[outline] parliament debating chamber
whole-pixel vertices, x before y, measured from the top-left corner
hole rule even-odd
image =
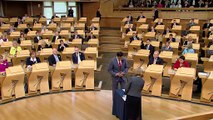
[[[167,119],[172,120],[208,120],[213,119],[213,0],[0,0],[0,120],[119,120],[163,120]]]

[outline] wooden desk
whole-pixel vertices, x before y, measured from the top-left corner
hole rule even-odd
[[[173,77],[170,78],[171,81],[170,94],[168,94],[172,97],[177,97],[178,99],[179,95],[181,95],[180,99],[191,101],[192,96],[193,80],[195,79],[196,71],[194,68],[187,68],[181,67],[183,68],[179,68]]]
[[[161,24],[163,21],[163,19],[162,18],[158,18],[156,19],[155,19],[154,23],[157,23],[160,19]]]
[[[136,53],[137,53],[137,51],[141,49],[141,40],[135,40],[131,42],[128,47],[128,58],[130,58],[131,60],[132,56],[133,55]]]
[[[197,34],[199,37],[200,33],[199,35],[200,31],[200,28],[201,30],[200,26],[192,26],[190,29],[191,32]]]
[[[20,36],[20,32],[19,31],[15,31],[11,33],[9,37],[9,40],[18,39]]]
[[[60,26],[61,30],[69,30],[70,32],[71,28],[71,23],[61,23],[61,28]]]
[[[173,52],[169,51],[162,51],[159,56],[159,57],[163,59],[164,63],[164,69],[163,76],[169,76],[168,71],[168,70],[172,68],[172,62]]]
[[[27,38],[30,39],[32,39],[33,40],[36,35],[37,31],[29,31],[27,34]]]
[[[187,39],[190,37],[192,37],[193,41],[196,43],[200,42],[199,41],[199,36],[196,34],[191,33],[189,34],[184,38]]]
[[[71,17],[67,17],[63,19],[62,18],[62,23],[71,23],[73,25],[75,21],[75,18]]]
[[[63,61],[68,60],[72,61],[70,60],[72,60],[72,55],[75,51],[75,48],[73,47],[67,47],[67,49],[66,47],[62,53],[62,59]]]
[[[82,39],[73,39],[73,40],[70,45],[70,47],[78,47],[80,50],[82,46]]]
[[[21,65],[19,64],[24,65],[26,62],[26,58],[30,56],[30,51],[28,50],[21,50],[19,53],[18,51],[16,57],[13,57],[12,60],[13,66],[17,65]]]
[[[150,44],[156,48],[154,49],[159,51],[160,42],[158,41],[151,41]]]
[[[92,60],[85,60],[81,62],[80,63],[76,72],[75,77],[76,78],[75,81],[75,88],[78,89],[83,89],[85,85],[85,89],[94,89],[94,61]]]
[[[49,74],[49,67],[48,63],[44,62],[46,63],[39,63],[35,64],[32,66],[32,70],[29,76],[28,81],[28,94],[46,93],[50,92],[49,91],[49,84],[48,80]],[[40,91],[40,92],[38,91],[39,89]]]
[[[121,26],[124,26],[126,21],[129,19],[125,17],[126,18],[123,18],[121,22]]]
[[[99,39],[88,39],[90,40],[86,43],[90,46],[88,47],[99,47]]]
[[[32,29],[35,31],[41,31],[42,27],[42,24],[40,23],[36,23],[38,24],[34,24]]]
[[[196,68],[198,61],[198,53],[187,53],[183,56],[185,56],[185,60],[189,62],[192,68]]]
[[[144,36],[144,41],[145,43],[148,38],[151,39],[155,38],[155,34],[157,33],[154,32],[147,32]]]
[[[9,42],[2,42],[1,47],[0,46],[1,51],[5,52],[9,52],[11,47],[12,47],[12,41],[7,41]]]
[[[61,30],[59,34],[61,37],[66,39],[67,41],[69,38],[70,34],[69,30]]]
[[[32,41],[30,40],[25,40],[21,41],[20,47],[21,45],[22,50],[31,50],[32,46]]]
[[[41,62],[45,62],[48,58],[49,56],[53,54],[52,52],[52,48],[46,48],[42,49],[39,55],[39,57],[41,61]]]
[[[130,41],[130,38],[134,35],[132,34],[137,32],[135,31],[130,31],[125,35],[124,39],[125,41],[125,45],[129,45]]]
[[[94,70],[97,70],[97,63],[98,51],[97,47],[87,47],[84,52],[85,55],[85,59],[88,60],[93,60],[94,62]]]
[[[9,24],[4,24],[0,27],[0,31],[3,32],[9,30],[11,25]]]
[[[53,20],[53,22],[58,23],[62,22],[61,21],[61,18],[59,18],[55,17]]]
[[[162,77],[163,69],[163,65],[149,65],[145,71],[144,75],[144,79],[145,83],[143,89],[145,92],[150,93],[151,91],[151,95],[157,96],[161,96],[162,86]]]
[[[166,25],[157,25],[155,28],[155,30],[161,34],[164,32],[165,26]]]
[[[85,31],[83,30],[77,30],[77,34],[83,37],[84,39],[85,37]]]
[[[174,19],[176,22],[176,23],[180,24],[180,18],[175,18],[173,19],[172,19],[170,23],[174,23]]]
[[[134,63],[133,64],[133,70],[140,69],[143,71],[146,69],[149,61],[150,50],[146,50],[142,49],[140,50],[138,50],[137,53],[133,54],[132,58],[133,58]]]
[[[48,25],[47,28],[48,29],[54,31],[56,31],[57,27],[57,24],[56,23],[52,23]]]
[[[76,25],[75,23],[75,28],[79,30],[85,30],[85,23],[77,23]]]
[[[19,31],[21,31],[27,28],[27,24],[19,24],[16,30]]]
[[[42,18],[39,19],[39,23],[42,23],[43,25],[47,25],[47,18],[42,17]]]
[[[60,91],[61,87],[63,91],[70,90],[72,90],[72,82],[71,78],[72,80],[71,68],[72,64],[71,66],[71,61],[61,61],[57,62],[55,69],[53,72],[52,77],[52,90],[55,91]]]
[[[198,43],[194,43],[193,42],[192,47],[195,51],[197,53],[199,53],[200,48],[200,44]]]
[[[32,24],[34,19],[35,18],[29,17],[27,17],[24,22],[24,23],[28,24]]]
[[[90,32],[94,34],[93,35],[97,38],[99,38],[99,30],[93,30]]]
[[[18,21],[18,18],[16,17],[12,18],[10,18],[10,22],[9,20],[10,24],[13,24]]]
[[[213,85],[213,72],[209,72],[211,73],[202,74],[204,73],[199,73],[198,75],[202,80],[202,90],[200,100],[203,102],[211,102],[213,95],[213,89],[212,91]]]
[[[51,39],[54,34],[53,31],[49,30],[47,31],[45,31],[42,36],[43,39]]]
[[[1,94],[2,92],[1,96],[2,94],[2,100],[12,100],[14,94],[15,98],[20,98],[25,97],[24,84],[23,85],[24,81],[24,78],[25,74],[23,69],[21,65],[17,66],[15,66],[7,68],[6,71],[6,76],[2,83]]]
[[[178,57],[178,54],[179,42],[171,42],[170,45],[173,49],[173,56],[172,63],[174,63]]]
[[[98,17],[94,17],[91,21],[91,23],[99,23],[100,22],[100,18]]]
[[[126,29],[129,28],[130,25],[132,29],[133,25],[134,24],[127,24],[124,26],[122,26],[122,33],[126,33]]]
[[[139,32],[137,33],[144,33],[142,32],[146,33],[148,30],[149,25],[147,24],[143,24],[139,26],[137,31]]]
[[[87,17],[81,17],[78,22],[81,23],[86,23],[87,21]]]
[[[211,55],[210,58],[201,58],[201,59],[204,63],[203,64],[204,68],[204,72],[208,72],[213,71],[213,55]]]
[[[147,19],[148,18],[140,18],[137,22],[136,20],[137,26],[143,25],[142,24],[146,23]]]
[[[173,32],[177,34],[177,35],[181,35],[182,33],[182,26],[180,25],[175,25],[177,26],[172,26],[174,27],[170,30]]]

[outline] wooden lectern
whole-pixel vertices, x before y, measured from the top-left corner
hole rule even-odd
[[[65,90],[70,90],[72,89],[72,85],[71,78],[72,80],[71,74],[72,76],[71,71],[71,61],[59,61],[61,62],[57,62],[55,70],[53,71],[52,78],[52,90],[55,91],[60,91],[61,86],[63,88],[63,92]]]
[[[77,30],[77,34],[80,35],[84,38],[85,38],[85,31],[83,30]]]
[[[155,19],[154,23],[157,23],[159,20],[162,24],[163,20],[162,18],[158,18],[156,19]]]
[[[61,32],[59,34],[61,37],[66,39],[67,41],[69,38],[70,34],[69,30],[61,30]]]
[[[143,24],[139,26],[138,29],[138,33],[146,33],[148,30],[149,25],[147,24]]]
[[[15,31],[11,33],[9,37],[9,40],[18,39],[20,36],[20,32],[19,31]]]
[[[24,65],[26,62],[26,58],[30,56],[30,51],[28,50],[21,50],[19,53],[18,51],[16,57],[13,57],[12,60],[13,66],[18,65]]]
[[[161,34],[164,32],[165,26],[166,25],[157,25],[155,28],[155,30]]]
[[[19,65],[20,66],[15,66],[7,68],[6,71],[6,76],[2,83],[1,91],[2,95],[2,99],[5,100],[12,99],[14,94],[16,99],[17,98],[25,97],[24,84],[24,78],[25,74],[23,68]]]
[[[75,48],[73,47],[67,47],[67,49],[66,47],[62,53],[62,58],[63,62],[65,60],[72,60],[72,54],[75,52]]]
[[[153,65],[149,65],[145,71],[144,75],[144,79],[145,83],[143,89],[145,92],[150,93],[151,91],[151,95],[157,96],[161,96],[162,86],[162,77],[163,69],[163,65],[159,65],[151,64]]]
[[[73,25],[75,21],[75,18],[71,17],[67,17],[61,20],[63,21],[61,22],[66,23],[71,23]]]
[[[133,55],[136,53],[137,53],[137,51],[141,49],[141,40],[133,40],[128,47],[128,58],[130,58],[131,60],[132,56]]]
[[[35,20],[31,17],[27,17],[24,22],[24,23],[29,24],[33,24],[33,20]]]
[[[158,41],[151,41],[150,44],[156,48],[154,49],[159,51],[160,42]]]
[[[212,91],[213,85],[213,72],[209,72],[211,73],[199,73],[198,75],[202,80],[202,90],[200,100],[204,102],[211,102],[211,101],[213,98],[213,89]]]
[[[168,94],[172,97],[179,97],[179,95],[181,95],[181,99],[186,100],[192,101],[191,100],[192,96],[193,80],[194,80],[196,76],[195,77],[196,73],[196,69],[192,68],[187,68],[181,67],[183,68],[179,68],[175,74],[175,75],[170,78],[171,82],[170,90],[170,94]]]
[[[147,19],[148,18],[140,18],[137,22],[136,20],[137,26],[143,25],[142,24],[146,23]]]
[[[9,52],[11,47],[12,47],[12,41],[7,41],[9,42],[2,42],[2,43],[0,48],[1,52],[5,53],[3,52]]]
[[[192,26],[190,29],[191,32],[198,35],[199,37],[200,33],[200,28],[201,30],[200,26]]]
[[[32,70],[29,76],[28,81],[28,93],[30,94],[34,94],[38,93],[38,90],[40,90],[40,93],[48,93],[49,91],[49,85],[48,81],[49,73],[49,67],[48,63],[37,63],[32,66]]]
[[[9,24],[2,24],[1,28],[0,26],[0,31],[3,32],[7,30],[9,30],[11,25]]]
[[[87,60],[93,60],[94,62],[94,70],[97,70],[97,63],[98,51],[97,47],[87,47],[85,51],[84,52],[86,61]]]
[[[47,30],[49,31],[45,31],[42,36],[44,40],[45,39],[51,39],[54,34],[52,30]]]
[[[129,19],[126,17],[122,19],[121,23],[121,27],[122,27],[126,24],[124,23]]]
[[[42,16],[39,20],[39,23],[42,23],[43,25],[47,25],[47,18],[43,17]]]
[[[100,18],[98,17],[94,17],[91,21],[91,23],[99,23],[100,22]]]
[[[99,47],[99,39],[89,39],[89,41],[87,43],[89,47]]]
[[[75,74],[75,88],[79,89],[80,87],[80,89],[84,88],[85,85],[85,89],[94,89],[94,66],[95,68],[94,63],[94,61],[92,60],[85,60],[81,62],[80,63],[77,70]]]
[[[27,28],[27,24],[19,24],[16,30],[19,31],[23,30]]]
[[[81,23],[86,23],[87,21],[87,17],[81,17],[78,22]]]
[[[52,22],[59,23],[61,22],[61,18],[56,17],[52,20],[54,21]]]
[[[54,31],[56,31],[57,27],[57,24],[56,23],[52,23],[48,25],[47,28],[48,29]]]
[[[84,30],[85,28],[85,23],[78,23],[73,26],[78,30]]]
[[[27,34],[27,39],[34,39],[35,35],[36,37],[36,32],[38,31],[29,31]]]
[[[148,38],[150,39],[154,39],[155,37],[156,32],[147,32],[144,36],[144,40],[143,40],[145,43]]]
[[[31,50],[32,46],[32,41],[30,40],[22,40],[20,45],[23,51],[24,50]]]
[[[70,32],[71,28],[71,23],[61,23],[61,30],[69,30]]]
[[[149,60],[150,50],[146,50],[142,49],[140,51],[139,49],[137,53],[133,55],[133,62],[134,60],[133,66],[133,70],[140,69],[142,69],[143,72],[147,67]]]
[[[189,62],[192,68],[196,68],[198,61],[198,53],[187,53],[183,56],[185,56],[185,60]]]
[[[12,19],[11,17],[9,23],[12,24],[18,21],[18,18],[17,17],[13,17]]]
[[[79,47],[77,48],[81,49],[82,43],[82,39],[73,39],[73,40],[70,45],[70,47]]]
[[[181,35],[182,31],[182,26],[180,25],[175,25],[177,26],[172,26],[174,27],[170,30],[173,32],[177,34],[177,35]]]
[[[33,31],[41,31],[42,27],[42,24],[40,23],[36,23],[38,24],[34,24],[33,27]]]
[[[173,49],[173,54],[172,63],[174,63],[177,59],[179,55],[178,54],[179,42],[171,42],[170,45]]]
[[[159,57],[163,59],[164,63],[164,69],[163,76],[169,76],[168,71],[168,70],[172,68],[172,62],[173,52],[169,51],[162,51],[159,56]]]
[[[99,30],[93,30],[90,32],[94,34],[93,35],[97,38],[99,38]]]

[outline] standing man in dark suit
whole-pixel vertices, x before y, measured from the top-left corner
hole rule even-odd
[[[154,46],[151,45],[150,40],[151,39],[147,39],[146,44],[144,47],[145,48],[143,49],[150,50],[150,55],[152,56],[155,50]]]
[[[150,58],[149,61],[148,65],[154,64],[163,65],[164,62],[163,61],[159,56],[159,52],[157,51],[155,51],[153,55],[154,56]]]
[[[79,51],[79,48],[75,47],[75,53],[72,54],[72,58],[73,64],[78,64],[82,61],[85,60],[85,57],[84,53],[83,53]]]
[[[126,96],[127,94],[126,105],[127,108],[125,109],[127,110],[126,112],[127,120],[140,120],[142,119],[141,112],[141,92],[143,88],[144,84],[144,80],[143,80],[140,72],[142,71],[135,71],[137,72],[135,76],[131,77],[130,76],[129,82],[126,87],[125,92]]]
[[[53,54],[50,56],[48,58],[49,65],[55,67],[57,62],[61,61],[61,57],[59,53],[58,55],[58,52],[56,48],[53,48]]]
[[[61,39],[61,36],[60,36],[58,31],[56,31],[54,36],[53,36],[52,40],[53,44],[57,39]]]
[[[62,40],[60,40],[60,44],[58,46],[58,50],[59,52],[63,52],[63,50],[67,47],[69,47],[68,44],[64,43],[64,41]]]
[[[72,8],[70,7],[68,11],[68,15],[66,16],[70,17],[74,17],[73,14],[74,12]]]
[[[112,91],[114,96],[114,94],[116,89],[118,89],[118,85],[120,84],[121,88],[124,89],[126,83],[126,79],[125,75],[126,75],[128,71],[128,66],[127,61],[124,57],[123,59],[123,54],[122,52],[118,52],[116,57],[113,58],[110,63],[108,68],[108,72],[111,74],[112,80]]]
[[[159,18],[159,11],[155,8],[154,12],[154,16],[152,17],[154,17],[153,21],[158,18]]]

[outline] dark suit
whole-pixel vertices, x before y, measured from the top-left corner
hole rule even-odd
[[[139,37],[135,36],[136,37],[131,37],[130,39],[130,43],[135,40],[139,40]]]
[[[140,18],[145,18],[145,16],[138,16],[137,18],[137,22]]]
[[[126,20],[125,25],[128,24],[133,24],[133,22],[131,21],[127,21]]]
[[[154,20],[158,18],[159,18],[159,13],[157,9],[154,11]]]
[[[63,52],[64,48],[69,47],[67,44],[66,45],[65,43],[63,47],[60,43],[58,46],[58,49],[56,49],[60,52]],[[64,46],[65,46],[66,47],[64,47]]]
[[[164,65],[162,64],[164,63],[162,59],[158,57],[156,63],[156,64],[160,65]],[[154,57],[151,57],[149,60],[148,66],[149,65],[153,64],[154,60]]]
[[[36,35],[34,38],[34,39],[34,43],[39,43],[37,42],[43,38],[40,36],[39,35],[39,40]]]
[[[23,24],[23,22],[18,22],[20,23],[16,22],[15,21],[14,27],[17,28],[19,24]]]
[[[154,45],[153,47],[150,43],[149,48],[146,47],[148,47],[147,43],[144,47],[144,49],[150,50],[150,55],[154,55],[153,54],[155,50]]]
[[[130,31],[135,31],[135,29],[133,28],[129,29],[131,28],[127,28],[126,30],[126,34]]]
[[[203,30],[207,28],[209,28],[213,26],[213,24],[209,23],[210,24],[206,23],[203,25]]]
[[[30,31],[32,31],[32,28],[27,28],[25,29],[24,30],[24,34],[26,34]]]
[[[48,61],[50,66],[54,66],[52,65],[56,64],[56,60],[53,54],[52,55],[48,57]],[[59,61],[61,61],[61,57],[58,53],[57,57],[58,56]]]
[[[41,51],[43,48],[41,45],[38,45],[37,51]],[[44,48],[52,48],[52,45],[50,45],[46,44]]]
[[[66,16],[70,17],[74,17],[73,16],[74,11],[71,9],[68,10],[68,15]]]
[[[72,60],[74,64],[78,64],[78,58],[75,52],[74,54],[73,52],[72,56]],[[84,53],[80,52],[79,53],[81,61],[85,60],[85,56]]]
[[[40,60],[40,58],[36,57],[36,61],[31,61],[31,57],[28,57],[26,60],[26,66],[30,65],[31,66],[34,64],[42,62]]]
[[[72,41],[74,39],[82,39],[82,36],[78,35],[72,35],[71,37]]]
[[[166,41],[169,42],[167,41],[176,42],[176,39],[174,38],[171,39],[171,41],[168,37]]]
[[[120,84],[122,89],[123,87],[124,89],[126,81],[126,77],[123,76],[123,77],[116,76],[116,74],[122,72],[126,74],[127,74],[128,70],[128,67],[127,60],[123,58],[121,60],[121,65],[120,67],[118,61],[117,57],[114,57],[111,61],[108,68],[108,72],[111,74],[112,80],[112,86],[113,96],[116,89],[118,89],[118,84]]]
[[[172,23],[171,26],[172,29],[175,24],[173,23]],[[176,23],[176,25],[181,25],[177,23]]]
[[[128,16],[125,18],[130,18],[130,21],[133,22],[133,17],[132,16]]]
[[[55,34],[52,39],[52,42],[55,42],[57,39],[62,39],[61,38],[61,36],[57,36],[59,37],[56,39],[56,38]]]
[[[93,34],[92,38],[91,36],[86,37],[85,41],[87,42],[91,39],[95,39],[96,38]]]

